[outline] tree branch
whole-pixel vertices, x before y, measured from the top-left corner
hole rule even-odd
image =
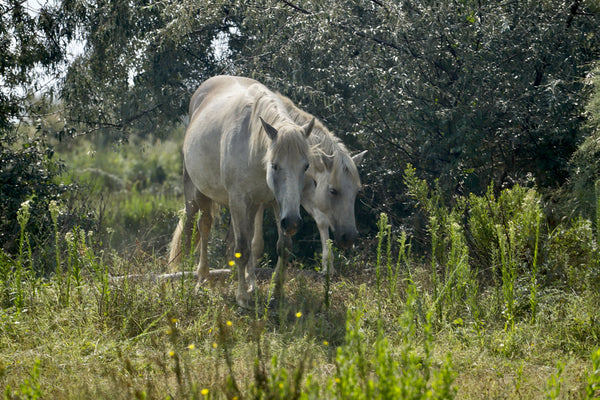
[[[398,46],[397,45],[387,41],[375,37],[369,36],[361,32],[355,30],[345,25],[341,24],[336,24],[337,26],[343,30],[347,31],[357,36],[374,42],[387,47],[392,48],[398,51],[402,51],[402,49]]]
[[[125,120],[121,120],[117,122],[110,122],[90,121],[71,119],[69,119],[69,122],[77,124],[94,125],[86,131],[85,131],[72,136],[76,137],[86,135],[92,132],[99,130],[103,128],[110,128],[121,129],[125,127],[135,121],[142,118],[146,115],[151,113],[160,108],[162,104],[158,104],[153,107],[149,109],[141,111],[141,112]]]
[[[296,5],[287,0],[280,0],[281,2],[294,9],[307,15],[311,15],[313,13]]]

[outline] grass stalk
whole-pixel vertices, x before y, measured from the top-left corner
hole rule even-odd
[[[538,304],[537,292],[538,286],[537,278],[538,270],[538,259],[540,232],[541,218],[541,214],[537,212],[536,223],[534,253],[531,271],[530,292],[529,299],[531,310],[531,323],[535,324],[537,318]]]
[[[23,308],[25,300],[23,285],[23,281],[27,278],[25,267],[25,249],[28,248],[27,254],[29,255],[28,259],[30,263],[32,262],[31,257],[31,249],[29,241],[29,237],[27,231],[27,226],[30,217],[31,199],[22,203],[17,213],[17,220],[20,227],[20,231],[18,245],[18,254],[15,272],[14,271],[15,286],[14,303],[17,308]]]
[[[515,296],[514,292],[515,288],[515,262],[511,248],[511,240],[512,236],[509,228],[508,231],[497,225],[499,244],[500,249],[502,285],[502,290],[504,305],[505,330],[513,330],[515,322],[514,318]]]

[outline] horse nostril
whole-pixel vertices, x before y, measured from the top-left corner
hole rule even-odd
[[[284,233],[292,235],[295,234],[298,229],[300,225],[300,218],[285,217],[281,219],[281,226],[284,232]]]
[[[342,233],[341,241],[342,243],[347,244],[349,241],[349,235],[345,233],[343,235]]]
[[[347,231],[342,233],[340,237],[339,244],[342,247],[348,248],[353,244],[356,239],[358,235],[358,233],[355,229],[354,231],[348,232]]]

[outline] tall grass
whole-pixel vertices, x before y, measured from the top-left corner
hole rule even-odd
[[[380,215],[374,244],[355,259],[349,275],[316,279],[291,271],[286,287],[288,301],[275,311],[260,306],[268,304],[269,282],[260,282],[254,312],[239,312],[235,302],[235,281],[196,289],[194,280],[158,281],[137,278],[117,279],[113,276],[164,270],[164,261],[154,254],[131,255],[97,247],[99,235],[77,228],[59,235],[62,206],[52,203],[50,211],[55,232],[56,272],[47,276],[36,275],[35,249],[27,244],[26,223],[21,233],[22,251],[13,257],[1,253],[0,262],[0,392],[3,398],[220,399],[352,399],[559,398],[592,399],[600,395],[600,306],[600,295],[597,288],[598,258],[597,233],[590,219],[581,218],[548,232],[541,210],[541,199],[535,189],[516,187],[495,194],[490,190],[483,196],[471,195],[445,206],[439,192],[408,170],[406,184],[428,219],[429,250],[426,255],[414,254],[410,233],[392,225],[387,214]],[[139,202],[149,193],[138,191]]]
[[[28,270],[31,270],[32,266],[32,254],[27,227],[30,217],[31,199],[22,203],[17,213],[17,219],[20,229],[18,244],[18,252],[14,277],[15,286],[14,291],[14,303],[17,308],[21,308],[24,306],[26,293],[23,287],[23,282],[31,282],[32,280],[27,279]]]
[[[600,397],[600,348],[599,348],[591,354],[591,361],[592,365],[590,370],[586,372],[586,380],[585,399],[592,399]]]
[[[63,258],[73,285],[71,301],[59,303],[44,300],[62,281],[57,277],[49,282],[36,298],[26,297],[24,306],[36,311],[37,315],[15,314],[0,328],[1,363],[0,376],[6,379],[5,398],[78,397],[220,399],[224,398],[347,399],[452,399],[465,392],[464,379],[473,362],[460,358],[465,346],[473,346],[483,353],[490,351],[490,339],[472,342],[466,329],[472,304],[482,309],[485,300],[480,291],[473,291],[468,273],[462,271],[469,262],[465,255],[464,233],[459,225],[447,227],[448,237],[441,237],[448,248],[444,274],[439,276],[438,297],[432,296],[431,279],[423,279],[425,269],[412,259],[408,235],[402,231],[397,239],[387,219],[383,214],[380,221],[380,257],[374,252],[375,267],[380,271],[379,293],[361,282],[355,289],[348,280],[332,280],[330,305],[302,309],[295,299],[302,294],[322,298],[322,285],[290,287],[290,302],[282,312],[259,315],[241,315],[235,312],[234,284],[230,283],[223,289],[194,291],[194,282],[186,281],[158,284],[121,280],[113,284],[109,275],[116,270],[101,261],[88,244],[91,238],[80,230],[75,232]],[[560,363],[546,378],[538,395],[558,399],[573,383],[566,363]],[[592,398],[597,394],[599,353],[595,352],[581,375],[580,398]],[[7,356],[6,335],[37,355],[18,372],[15,362],[22,352]],[[60,373],[64,361],[68,364],[87,363],[92,375],[86,375],[83,370],[71,373],[87,381],[87,386],[60,386],[65,379],[72,380],[74,375]],[[516,369],[514,391],[505,396],[531,389],[533,375],[527,375],[522,362]],[[327,331],[320,324],[343,324],[346,331],[338,338],[321,336]],[[63,348],[64,354],[55,353],[50,359],[39,346],[40,335],[44,335],[49,348]],[[22,324],[39,325],[30,343],[27,333],[14,331]],[[458,317],[441,325],[434,320],[441,307],[445,319]],[[49,335],[47,327],[60,325],[62,333]],[[493,336],[493,321],[486,320],[487,336]],[[109,368],[104,378],[97,371]],[[513,337],[524,334],[515,327]],[[391,259],[395,245],[397,259]],[[113,263],[125,262],[115,256]],[[491,316],[480,311],[480,318]]]

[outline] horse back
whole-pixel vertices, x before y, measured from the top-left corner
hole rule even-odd
[[[191,98],[189,108],[189,115],[191,119],[202,104],[214,97],[220,94],[226,95],[233,92],[237,89],[246,89],[255,84],[259,84],[259,82],[249,78],[234,76],[219,75],[208,79],[200,85]]]
[[[218,76],[205,81],[197,90],[190,101],[190,120],[186,134],[183,151],[185,167],[194,185],[204,194],[222,204],[227,204],[228,195],[232,190],[253,192],[268,193],[264,174],[262,156],[257,158],[250,152],[251,134],[251,117],[253,101],[253,85],[263,86],[251,79],[238,77]]]

